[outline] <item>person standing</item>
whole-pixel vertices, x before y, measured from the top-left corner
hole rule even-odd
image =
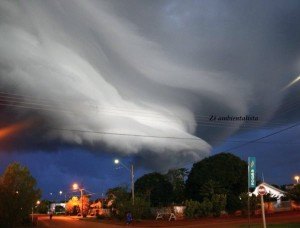
[[[127,225],[131,224],[133,220],[132,215],[130,211],[128,211],[126,215],[126,223]]]
[[[53,214],[52,210],[50,210],[49,215],[50,220],[52,220]]]

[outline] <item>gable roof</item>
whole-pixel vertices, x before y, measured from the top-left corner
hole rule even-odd
[[[286,195],[286,192],[273,186],[266,183],[267,182],[261,182],[263,183],[259,184],[251,194],[251,195],[253,194],[257,196],[258,194],[258,188],[261,186],[265,187],[267,193],[271,195],[271,197],[274,197],[278,199]]]

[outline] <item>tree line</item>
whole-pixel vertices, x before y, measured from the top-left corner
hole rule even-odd
[[[144,217],[148,215],[151,207],[164,207],[174,205],[182,205],[186,206],[186,217],[197,217],[209,215],[219,216],[221,212],[225,210],[230,213],[240,209],[243,207],[240,197],[242,193],[247,192],[247,163],[239,158],[229,153],[222,153],[204,159],[194,164],[190,171],[184,168],[170,170],[165,174],[155,172],[146,174],[136,180],[135,187],[136,198],[143,206],[145,212],[144,215],[138,215],[138,217]],[[124,212],[129,210],[133,211],[141,206],[136,204],[132,207],[130,201],[130,193],[126,191],[126,188],[118,187],[108,191],[107,196],[113,196],[115,200],[114,206]],[[124,214],[119,210],[120,215]]]
[[[116,187],[108,190],[106,194],[107,198],[107,202],[111,202],[105,206],[111,209],[112,215],[121,218],[125,217],[126,212],[131,211],[135,219],[147,218],[151,216],[151,208],[164,207],[175,205],[180,205],[185,206],[185,215],[189,218],[196,218],[206,216],[220,216],[221,212],[233,213],[238,210],[246,211],[247,207],[248,192],[247,185],[247,162],[229,153],[221,153],[207,158],[195,163],[189,172],[186,168],[173,169],[164,174],[156,172],[149,173],[142,176],[135,181],[135,202],[132,206],[131,194],[126,187]],[[17,163],[10,164],[0,177],[0,227],[15,227],[21,224],[28,222],[30,214],[34,208],[40,211],[47,212],[50,202],[45,201],[41,201],[40,205],[36,205],[37,201],[41,196],[41,190],[37,188],[36,180],[32,176],[27,168]],[[84,213],[87,214],[89,207],[89,198],[84,196],[83,200],[73,197],[66,205],[66,212],[70,214],[79,213],[81,206],[81,200],[83,203]],[[300,202],[300,185],[298,184],[288,192],[287,197],[297,202]],[[250,207],[254,210],[257,205],[257,197],[251,197],[250,202]],[[268,195],[265,200],[272,200]]]

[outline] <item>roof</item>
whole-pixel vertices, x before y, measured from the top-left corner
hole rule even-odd
[[[251,194],[251,195],[253,194],[257,196],[258,194],[258,188],[261,186],[265,187],[267,193],[271,195],[271,197],[274,197],[279,199],[280,198],[286,195],[286,192],[271,185],[266,183],[267,182],[261,182],[263,183],[259,184]]]

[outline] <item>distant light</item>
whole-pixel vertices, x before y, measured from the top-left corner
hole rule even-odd
[[[299,182],[300,177],[299,176],[295,176],[294,178],[297,182],[298,185]]]
[[[119,164],[119,160],[117,159],[115,159],[114,162],[115,164]]]
[[[59,191],[60,196],[63,192],[61,191]]]
[[[19,194],[19,191],[16,191],[16,194]]]
[[[284,90],[288,88],[297,82],[300,81],[300,76],[297,77],[291,82],[282,89],[283,90]]]
[[[35,203],[38,205],[41,203],[39,200]]]
[[[49,194],[52,195],[52,192]]]
[[[75,190],[79,189],[79,187],[77,183],[74,183],[72,187],[73,187],[73,190]]]

